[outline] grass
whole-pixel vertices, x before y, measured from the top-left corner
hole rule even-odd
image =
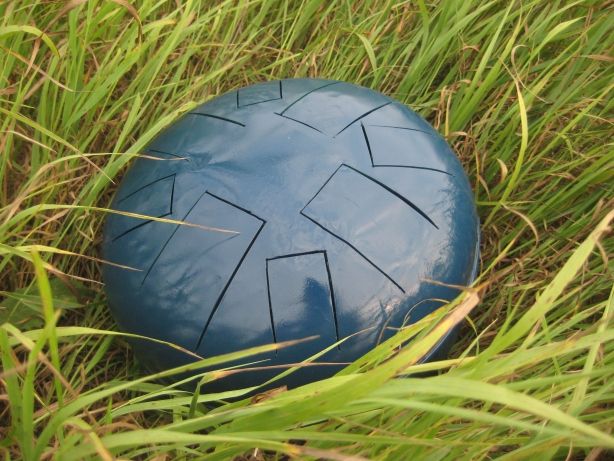
[[[70,1],[4,0],[0,5],[0,357],[0,451],[5,459],[135,459],[280,460],[288,458],[349,460],[564,459],[607,459],[614,450],[614,298],[609,227],[613,219],[613,26],[610,1],[396,1],[250,0],[213,2],[145,0]],[[143,374],[109,316],[100,282],[99,243],[104,211],[125,168],[160,129],[197,104],[236,87],[265,79],[314,76],[357,82],[397,98],[424,115],[452,143],[472,182],[482,222],[481,274],[476,286],[442,312],[403,331],[334,378],[300,388],[245,399],[245,391],[214,395],[187,392]],[[453,324],[464,320],[462,338],[450,360],[419,365],[419,357]],[[259,352],[254,350],[228,357],[206,358],[206,363],[221,368],[201,379],[219,379],[227,361]],[[416,339],[403,349],[396,346],[414,335]],[[411,377],[422,371],[438,371],[426,377]],[[160,374],[172,379],[181,369]]]

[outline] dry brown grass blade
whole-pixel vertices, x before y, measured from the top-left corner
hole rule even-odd
[[[110,1],[123,7],[124,7],[135,20],[138,26],[138,31],[139,41],[142,42],[143,34],[142,23],[139,15],[135,7],[126,0],[108,0]]]

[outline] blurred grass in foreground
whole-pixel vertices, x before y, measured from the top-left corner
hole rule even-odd
[[[594,1],[442,1],[433,3],[401,1],[254,0],[215,2],[143,0],[132,6],[126,0],[50,2],[6,0],[0,3],[0,293],[0,451],[5,459],[251,459],[430,459],[604,459],[614,450],[614,357],[612,239],[606,234],[612,221],[614,170],[612,112],[614,23],[611,3]],[[194,105],[240,85],[298,75],[353,81],[396,97],[424,115],[453,145],[470,176],[482,221],[482,272],[476,288],[447,308],[452,313],[433,328],[445,311],[406,329],[336,377],[298,389],[223,403],[224,399],[245,395],[242,391],[220,395],[191,394],[141,375],[122,336],[115,333],[102,294],[97,256],[104,210],[126,165],[161,128]],[[449,326],[472,311],[452,359],[427,365],[415,363]],[[423,378],[390,379],[429,370],[441,373]],[[205,359],[221,367],[236,356]],[[418,338],[402,350],[396,346],[416,334]],[[224,372],[202,377],[216,380]],[[213,409],[205,403],[223,401]]]

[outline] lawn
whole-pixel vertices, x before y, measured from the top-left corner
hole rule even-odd
[[[239,0],[235,1],[3,0],[0,7],[0,449],[3,459],[134,459],[281,460],[288,459],[377,460],[540,459],[612,459],[614,451],[614,307],[613,270],[614,239],[607,235],[614,216],[613,94],[614,30],[611,1],[407,1]],[[216,395],[185,391],[177,377],[186,367],[146,376],[110,316],[101,282],[100,242],[105,213],[125,169],[162,128],[203,101],[249,83],[291,77],[320,77],[358,83],[400,100],[424,116],[451,143],[470,179],[481,221],[482,241],[479,279],[460,298],[422,322],[409,326],[335,377],[296,389],[272,391],[251,398],[245,389]],[[462,335],[450,359],[423,365],[418,359],[459,321]],[[196,383],[220,379],[228,362],[274,346],[203,360],[221,370],[199,376]]]

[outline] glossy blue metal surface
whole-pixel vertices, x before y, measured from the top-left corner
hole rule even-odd
[[[105,264],[104,275],[111,310],[123,330],[172,342],[203,356],[211,356],[263,344],[317,335],[319,339],[253,359],[267,359],[270,366],[301,361],[343,338],[352,337],[319,359],[328,362],[350,362],[369,350],[399,327],[416,321],[459,293],[455,290],[430,281],[462,286],[473,281],[478,253],[478,224],[469,183],[458,160],[443,139],[423,119],[402,104],[366,88],[335,81],[300,79],[262,83],[223,95],[195,109],[160,134],[125,175],[112,206],[119,210],[183,221],[192,225],[178,225],[110,214],[106,223],[102,257],[112,262],[138,269],[133,271]],[[169,368],[192,360],[189,356],[153,343],[139,341],[133,344],[139,357],[152,369]],[[235,374],[212,387],[224,389],[257,384],[280,371]],[[339,367],[322,365],[306,368],[290,376],[284,383],[294,386],[333,374]],[[232,230],[234,234],[207,230],[204,226]],[[444,355],[452,336],[435,353]]]

